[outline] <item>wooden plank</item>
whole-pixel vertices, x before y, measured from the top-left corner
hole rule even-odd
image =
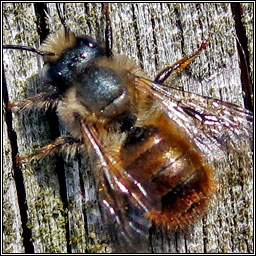
[[[22,165],[19,169],[22,173],[24,186],[26,198],[22,198],[22,201],[28,205],[27,217],[22,221],[26,221],[25,226],[30,229],[32,233],[31,237],[24,236],[24,246],[27,248],[32,241],[35,252],[66,252],[67,248],[66,239],[65,218],[63,204],[59,191],[60,189],[56,171],[54,167],[54,159],[48,165],[48,161],[30,166]],[[4,57],[6,81],[8,89],[9,101],[14,102],[27,96],[35,94],[38,89],[38,85],[35,81],[35,74],[37,74],[42,62],[32,54],[21,51],[5,51]],[[36,29],[34,8],[33,4],[4,4],[4,30],[5,44],[9,44],[28,45],[37,47],[38,34]],[[19,115],[13,114],[12,119],[12,126],[17,135],[17,146],[19,151],[18,155],[26,155],[39,145],[44,145],[49,143],[52,139],[49,135],[49,126],[45,115],[36,112],[32,112]],[[18,186],[17,189],[22,189]]]
[[[10,147],[6,142],[8,141],[7,130],[6,124],[4,122],[3,127],[3,137],[4,141],[3,148],[3,153],[5,157],[3,159],[3,170],[5,170],[3,173],[3,185],[4,183],[3,192],[3,210],[4,208],[2,219],[3,217],[3,231],[4,229],[3,238],[3,251],[7,253],[9,252],[14,253],[24,253],[24,247],[22,241],[22,230],[20,212],[19,206],[17,198],[17,193],[15,184],[14,180],[12,164],[12,152],[10,151]]]
[[[126,4],[120,3],[110,5],[110,16],[113,28],[114,54],[125,54],[141,66],[149,78],[153,79],[159,70],[196,50],[200,45],[202,37],[210,39],[208,47],[194,63],[176,78],[174,85],[189,91],[235,103],[239,105],[244,105],[240,73],[239,59],[236,40],[236,32],[230,4],[191,4],[187,3],[155,4]],[[23,176],[28,208],[26,225],[33,231],[31,239],[35,252],[70,252],[74,253],[111,251],[106,243],[108,235],[102,224],[94,187],[93,175],[86,158],[78,156],[74,159],[62,162],[52,159],[30,166],[24,165],[20,166]],[[153,252],[180,253],[244,253],[253,251],[252,210],[252,160],[249,150],[243,154],[229,152],[224,162],[214,164],[216,171],[215,175],[219,185],[217,194],[204,218],[184,231],[173,232],[159,229],[152,231],[151,243]],[[38,91],[38,85],[32,78],[42,67],[41,60],[33,54],[21,51],[4,51],[4,69],[9,97],[9,101],[13,102]],[[16,44],[39,47],[39,38],[35,21],[37,20],[33,4],[4,4],[3,12],[3,44]],[[38,145],[45,145],[51,141],[56,133],[51,124],[54,118],[47,113],[29,113],[20,115],[13,114],[12,119],[13,128],[17,135],[17,144],[20,155],[26,155]],[[77,34],[88,34],[100,41],[104,41],[104,19],[101,4],[72,4],[65,5],[68,27]],[[54,4],[47,4],[48,17],[47,22],[51,31],[61,28]],[[6,195],[13,202],[17,201],[17,195]],[[251,27],[251,19],[243,19],[247,27]],[[6,252],[12,248],[12,242],[5,247]],[[15,252],[24,250],[22,246],[12,250]],[[246,18],[252,12],[244,12]],[[247,4],[245,8],[250,9],[252,4]],[[6,146],[8,141],[13,138],[5,138]],[[5,238],[9,242],[7,232]],[[6,160],[8,156],[4,154]]]

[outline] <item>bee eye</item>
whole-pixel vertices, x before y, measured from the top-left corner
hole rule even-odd
[[[88,45],[90,48],[95,48],[96,46],[96,44],[92,42],[89,42]]]
[[[78,37],[84,45],[88,46],[90,48],[97,48],[95,47],[99,46],[92,37],[85,35],[83,36]]]

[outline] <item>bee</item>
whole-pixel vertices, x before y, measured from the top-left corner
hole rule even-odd
[[[252,116],[251,112],[229,103],[184,91],[164,84],[166,80],[176,72],[180,72],[196,58],[207,46],[207,41],[203,40],[201,45],[195,53],[183,58],[160,72],[153,81],[149,80],[135,64],[124,56],[113,56],[112,49],[111,25],[107,5],[105,10],[106,14],[106,30],[107,40],[104,48],[88,36],[77,36],[68,28],[57,4],[58,13],[64,29],[48,36],[39,49],[9,45],[5,45],[4,49],[16,49],[33,51],[43,56],[45,65],[43,71],[44,83],[49,84],[53,90],[30,97],[19,103],[10,104],[10,108],[19,108],[21,112],[35,107],[46,110],[50,108],[56,109],[56,113],[71,135],[58,137],[54,142],[39,149],[32,155],[19,157],[18,161],[34,158],[42,158],[64,150],[73,151],[72,147],[82,149],[87,146],[94,171],[95,183],[103,219],[110,231],[116,238],[116,251],[143,252],[147,239],[149,229],[152,224],[172,230],[183,228],[201,217],[216,192],[216,183],[211,166],[207,163],[207,159],[214,159],[223,157],[228,146],[237,147],[242,137],[252,137]]]

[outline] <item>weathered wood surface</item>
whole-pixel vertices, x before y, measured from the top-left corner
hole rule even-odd
[[[3,189],[3,235],[4,241],[3,252],[33,252],[40,253],[51,252],[74,253],[111,251],[107,244],[107,233],[102,224],[93,184],[93,176],[87,159],[78,157],[70,161],[55,160],[51,158],[38,164],[15,166],[15,155],[26,155],[37,147],[51,142],[56,135],[56,117],[36,112],[17,115],[4,112],[3,176],[4,180]],[[115,54],[124,53],[137,62],[152,80],[157,71],[197,49],[202,37],[210,39],[208,47],[195,62],[178,77],[176,85],[189,91],[217,98],[243,106],[244,103],[236,38],[236,34],[241,32],[236,29],[230,4],[191,4],[187,3],[155,4],[111,4],[110,16],[112,21]],[[204,218],[184,231],[174,233],[160,229],[154,230],[150,241],[153,253],[253,253],[253,208],[252,159],[251,152],[245,150],[244,154],[229,153],[224,161],[215,164],[215,175],[218,182],[218,192]],[[41,58],[29,52],[4,50],[3,55],[4,71],[9,102],[15,102],[38,91],[38,84],[29,82],[42,66]],[[39,47],[39,38],[36,21],[40,20],[35,11],[34,4],[11,4],[3,3],[3,43]],[[101,4],[66,4],[67,25],[77,34],[88,34],[99,40],[104,41],[104,19]],[[252,57],[252,34],[253,18],[252,3],[241,5],[243,24],[248,42],[248,48],[250,63],[250,74],[253,74]],[[47,23],[51,31],[61,28],[54,4],[47,4],[48,17]],[[36,5],[37,12],[42,10],[42,5]]]

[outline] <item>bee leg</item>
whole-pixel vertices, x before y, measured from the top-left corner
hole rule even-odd
[[[53,143],[49,144],[38,149],[33,153],[29,155],[24,156],[16,157],[16,162],[20,163],[25,160],[30,160],[28,161],[37,160],[43,160],[46,156],[50,156],[59,153],[65,152],[66,154],[66,158],[72,157],[81,149],[83,149],[84,145],[81,141],[77,141],[72,137],[68,135],[64,135],[57,138],[56,139]]]
[[[109,57],[113,55],[112,51],[113,41],[112,30],[111,23],[109,15],[109,4],[104,4],[104,10],[106,17],[106,22],[105,37],[105,41],[106,55]]]
[[[203,43],[202,41],[200,48],[197,51],[192,54],[188,56],[183,57],[183,58],[172,65],[167,67],[160,72],[156,77],[154,80],[155,83],[159,83],[159,84],[163,83],[166,79],[170,77],[170,75],[174,72],[179,72],[185,69],[187,65],[189,65],[193,60],[199,56],[203,49],[205,49],[206,46],[208,42],[206,39],[203,39]]]
[[[18,109],[17,112],[21,112],[27,110],[31,110],[32,108],[43,109],[46,111],[47,109],[52,108],[52,109],[56,108],[59,102],[59,95],[57,92],[49,94],[50,93],[42,92],[44,93],[40,93],[34,96],[29,97],[20,102],[16,103],[10,103],[8,104],[8,108],[11,110],[16,110],[16,108]]]

